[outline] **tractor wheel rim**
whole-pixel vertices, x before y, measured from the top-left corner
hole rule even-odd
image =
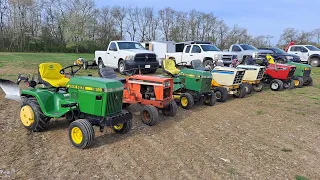
[[[103,67],[101,61],[99,64],[99,68],[102,69]]]
[[[121,73],[122,72],[124,71],[124,64],[122,63],[120,63],[119,67],[120,65],[119,69]]]
[[[294,80],[295,87],[296,86],[298,86],[300,84],[299,81],[300,80]]]
[[[186,97],[182,97],[181,100],[181,105],[185,107],[188,105],[188,99]]]
[[[278,83],[273,83],[271,87],[274,89],[278,89],[279,86]]]
[[[119,125],[115,125],[114,128],[114,129],[119,130],[121,130],[123,128],[123,124],[117,124]]]
[[[221,92],[217,91],[215,94],[217,99],[221,99],[222,97],[222,96]]]
[[[150,113],[146,111],[144,111],[143,114],[144,119],[146,123],[150,122],[151,118]]]
[[[72,141],[76,144],[80,144],[82,142],[83,138],[83,134],[80,128],[78,127],[73,127],[71,131],[71,135]]]
[[[32,108],[30,107],[32,106],[27,105],[25,107],[24,105],[21,109],[20,114],[21,123],[22,121],[23,125],[27,127],[32,126],[35,120],[34,119],[34,113]]]

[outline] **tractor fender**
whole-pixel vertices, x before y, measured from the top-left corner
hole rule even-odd
[[[25,97],[28,98],[32,97],[36,98],[37,101],[41,109],[45,116],[53,118],[58,118],[62,116],[68,112],[72,109],[74,109],[74,107],[63,107],[60,105],[75,103],[60,97],[55,93],[47,90],[29,89],[27,90],[22,90],[21,93],[21,97]],[[63,96],[62,94],[59,95]]]
[[[308,60],[308,64],[310,64],[310,60],[313,58],[318,58],[320,61],[320,54],[313,54],[309,56]]]

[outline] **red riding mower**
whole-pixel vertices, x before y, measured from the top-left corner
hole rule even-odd
[[[159,118],[159,110],[162,110],[162,113],[167,116],[174,116],[177,112],[177,105],[173,98],[173,87],[174,83],[172,78],[164,78],[155,76],[135,75],[130,76],[125,79],[123,78],[117,78],[115,72],[112,68],[106,67],[99,70],[99,75],[104,78],[116,79],[120,81],[124,84],[123,101],[124,108],[132,104],[140,104],[144,106],[140,113],[142,122],[150,126],[155,125]]]
[[[266,55],[266,60],[268,61],[266,70],[264,76],[262,80],[265,83],[270,84],[270,86],[271,90],[276,91],[280,91],[284,89],[291,89],[295,87],[295,85],[293,81],[293,79],[296,68],[297,67],[289,65],[274,63],[276,62],[272,62],[272,59],[267,56]]]

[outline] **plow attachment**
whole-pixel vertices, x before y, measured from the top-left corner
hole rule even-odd
[[[4,79],[0,79],[0,87],[4,92],[6,94],[5,98],[17,101],[21,101],[20,87],[15,83],[9,80]]]

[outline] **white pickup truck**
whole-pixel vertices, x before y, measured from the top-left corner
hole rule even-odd
[[[320,65],[320,49],[312,45],[293,45],[291,46],[290,46],[287,52],[287,53],[292,54],[298,55],[300,57],[301,61],[302,62],[307,63],[314,67],[319,67]]]
[[[260,55],[258,49],[253,46],[245,44],[232,44],[229,49],[229,52],[233,52],[237,54],[237,57],[240,62],[241,62],[245,61],[248,57],[252,57],[253,60],[263,60],[264,58],[258,56]]]
[[[129,41],[111,41],[106,51],[95,51],[95,61],[100,68],[107,66],[113,68],[118,69],[121,74],[126,74],[126,72],[139,69],[145,73],[151,73],[151,74],[155,73],[159,65],[156,54],[153,52],[145,49],[139,42]]]
[[[188,66],[192,64],[189,63],[193,60],[200,60],[203,62],[203,66],[210,68],[211,65],[213,61],[223,61],[224,65],[226,65],[231,64],[232,58],[232,56],[236,55],[235,53],[222,51],[220,49],[213,45],[209,44],[189,44],[184,47],[183,52],[167,53],[166,54],[166,58],[169,59],[175,59],[176,63],[178,64],[182,62],[186,62]]]

